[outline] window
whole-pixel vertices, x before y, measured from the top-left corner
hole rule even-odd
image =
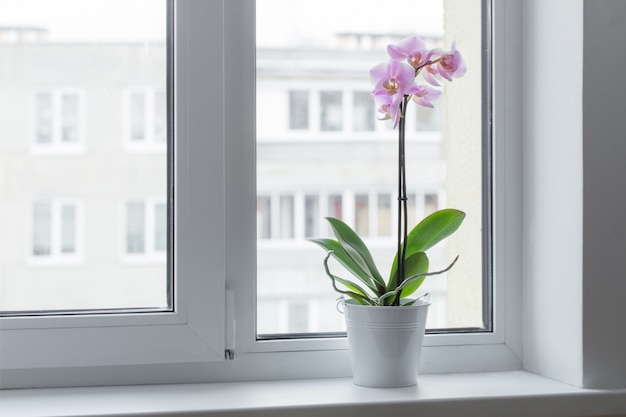
[[[124,95],[124,110],[125,138],[126,146],[131,149],[139,149],[145,151],[146,149],[165,150],[167,129],[166,116],[166,95],[164,91],[160,91],[154,88],[131,88],[126,91]]]
[[[289,91],[289,128],[294,130],[307,129],[309,128],[309,93],[306,91]]]
[[[355,132],[371,131],[375,131],[375,121],[376,117],[375,112],[375,106],[370,92],[356,91],[353,94],[353,120],[352,127]]]
[[[320,94],[320,131],[340,131],[343,127],[343,99],[342,92],[336,91],[322,91]]]
[[[69,152],[81,150],[82,143],[84,143],[84,126],[83,93],[77,88],[58,88],[51,90],[43,90],[36,93],[35,98],[35,132],[32,151],[40,152],[51,151]]]
[[[82,233],[78,233],[82,230],[82,215],[81,206],[77,201],[69,200],[53,199],[55,200],[37,200],[32,205],[32,229],[30,259],[34,262],[56,262],[79,261],[82,250]]]
[[[344,158],[348,169],[359,164],[353,157],[364,152],[358,145],[351,153],[328,147],[323,153],[312,147],[301,151],[314,158],[310,166],[281,153],[269,156],[286,159],[295,167],[314,170],[326,184],[340,174],[351,181],[354,188],[330,187],[322,192],[312,184],[291,185],[294,178],[284,171],[275,171],[285,182],[275,191],[254,183],[254,128],[255,100],[240,100],[254,90],[254,2],[189,2],[181,0],[176,3],[178,21],[175,101],[176,105],[176,198],[174,203],[177,281],[174,311],[145,314],[101,315],[94,317],[46,318],[25,332],[21,327],[29,320],[3,320],[2,365],[12,371],[49,368],[51,363],[72,363],[72,371],[65,374],[53,369],[37,382],[27,376],[6,385],[54,384],[54,375],[64,375],[63,384],[126,382],[190,381],[189,363],[203,374],[198,380],[224,381],[243,375],[252,378],[272,378],[280,376],[264,369],[282,369],[283,377],[315,375],[341,376],[350,374],[345,360],[345,339],[333,337],[319,339],[259,340],[256,335],[277,332],[284,335],[308,320],[307,331],[335,337],[343,318],[335,312],[335,296],[324,279],[314,278],[315,291],[290,298],[291,306],[268,296],[266,303],[255,291],[255,269],[271,259],[256,254],[254,234],[267,240],[284,226],[289,235],[302,237],[322,222],[308,221],[305,212],[354,219],[357,194],[367,195],[370,233],[379,233],[388,214],[389,189],[384,186],[363,193],[364,185],[358,182],[362,170],[328,171],[325,161]],[[428,335],[426,355],[468,355],[472,369],[490,369],[474,363],[471,358],[497,357],[511,369],[519,365],[504,342],[502,333],[463,335],[465,334]],[[260,291],[290,287],[300,289],[294,270],[303,275],[308,272],[299,267],[300,257],[284,250],[280,270],[269,273],[269,285],[259,285]],[[164,233],[148,223],[149,203],[132,200],[132,237],[147,248],[151,239],[158,243]],[[234,292],[237,352],[244,353],[239,360],[213,367],[211,361],[223,361],[225,345],[226,286]],[[36,338],[41,324],[62,336],[55,340],[64,348],[53,352],[42,349],[43,343],[29,343]],[[321,91],[342,93],[340,133],[352,124],[349,111],[343,105],[343,90],[334,85],[325,85]],[[288,239],[288,250],[306,247],[302,256],[319,265],[319,252],[294,239]],[[280,317],[266,328],[257,329],[255,305],[259,312],[271,311]],[[272,366],[285,363],[285,352],[307,366],[316,367],[315,371]],[[417,157],[415,167],[430,175],[440,173],[442,168]],[[339,126],[330,114],[339,101],[328,100],[327,124]],[[88,344],[76,352],[67,342],[78,336]],[[428,362],[429,371],[441,369],[455,360]],[[129,207],[118,199],[114,207],[121,219]],[[416,185],[416,191],[438,189],[432,182]],[[440,144],[429,143],[428,154],[442,152]],[[111,366],[106,374],[94,373],[93,368]],[[350,91],[367,90],[367,85],[349,86]],[[438,193],[439,206],[450,198]],[[322,107],[320,101],[310,99],[311,107]],[[283,109],[288,94],[276,102]],[[280,128],[290,126],[285,113]],[[413,206],[425,205],[417,194]],[[264,362],[266,367],[249,366],[256,361]],[[297,6],[288,1],[284,13]],[[114,140],[99,144],[108,150]],[[128,158],[128,166],[134,167],[138,160]],[[148,190],[149,195],[162,195],[159,190]],[[154,238],[149,238],[148,228],[154,227]],[[376,39],[363,44],[386,43]],[[386,153],[379,147],[377,159]],[[327,363],[319,357],[335,357]],[[261,267],[257,284],[264,278]],[[466,7],[475,11],[477,2]],[[309,304],[305,309],[300,303],[304,300]],[[103,354],[94,359],[93,351]],[[207,84],[206,79],[221,81]],[[290,309],[294,317],[286,318]],[[125,129],[118,127],[120,137]]]
[[[123,243],[125,259],[128,260],[134,259],[147,260],[165,261],[165,257],[167,248],[167,206],[163,200],[153,199],[140,199],[138,200],[129,200],[125,204],[124,245]]]
[[[489,117],[489,102],[483,99],[483,51],[481,47],[481,16],[477,2],[470,18],[456,25],[449,24],[466,6],[442,2],[406,2],[405,16],[354,31],[362,17],[349,14],[320,27],[308,21],[320,11],[319,3],[299,4],[297,13],[287,1],[258,1],[257,5],[257,109],[256,180],[259,199],[271,194],[271,221],[275,230],[270,240],[260,239],[257,246],[258,304],[266,302],[272,295],[261,289],[265,285],[278,292],[277,299],[288,300],[288,290],[279,290],[279,276],[291,276],[291,288],[311,289],[311,307],[316,301],[318,285],[328,285],[323,266],[324,251],[306,241],[306,237],[331,237],[332,233],[324,217],[339,217],[352,226],[371,248],[380,269],[384,271],[394,257],[397,220],[397,133],[389,122],[379,121],[371,91],[369,69],[388,59],[386,45],[400,41],[405,34],[419,34],[430,47],[449,48],[453,40],[473,70],[460,79],[446,85],[434,109],[420,107],[412,102],[407,113],[407,170],[410,199],[408,203],[411,227],[438,208],[457,207],[468,213],[464,225],[453,237],[435,248],[429,256],[431,268],[444,267],[458,254],[461,261],[440,279],[428,279],[420,290],[437,297],[430,312],[429,328],[433,331],[491,331],[490,260],[490,221],[489,130],[480,124]],[[310,125],[306,133],[281,132],[280,124],[270,120],[282,118],[272,111],[279,97],[290,97],[291,121],[295,116],[295,91],[307,91],[310,95],[302,95]],[[280,5],[294,25],[277,30],[275,9]],[[264,323],[275,319],[258,310],[259,328],[265,328]],[[417,27],[410,17],[418,14],[430,16]],[[445,7],[447,27],[464,27],[461,32],[443,31]],[[377,10],[376,3],[359,3],[359,10]],[[311,308],[308,318],[313,322],[319,312]],[[282,197],[287,192],[294,196],[293,205]],[[326,295],[333,302],[337,295],[330,290]],[[332,331],[343,332],[343,323],[339,323]],[[335,271],[340,277],[344,270],[338,264]],[[277,243],[279,239],[291,241],[289,246]],[[294,290],[294,297],[303,295]],[[287,263],[285,257],[294,258]]]

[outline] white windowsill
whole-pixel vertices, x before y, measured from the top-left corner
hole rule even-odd
[[[626,415],[626,390],[588,390],[574,387],[523,371],[499,373],[420,375],[418,386],[398,389],[374,389],[355,386],[350,379],[334,379],[197,384],[49,389],[5,390],[0,392],[0,415],[16,417],[31,416],[209,416],[226,414],[230,416],[345,416],[356,415],[360,417],[401,415],[438,416],[505,416],[509,417],[602,416]]]

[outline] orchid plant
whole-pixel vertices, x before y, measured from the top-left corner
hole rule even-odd
[[[310,239],[328,252],[324,262],[325,272],[331,280],[334,290],[351,298],[360,304],[376,306],[409,305],[416,301],[407,297],[415,293],[427,276],[442,274],[452,268],[458,257],[443,270],[429,272],[429,261],[426,251],[456,231],[466,217],[464,212],[454,209],[444,209],[427,216],[409,232],[407,218],[407,200],[405,146],[405,114],[409,102],[414,101],[417,105],[433,108],[433,102],[442,94],[438,88],[443,80],[451,81],[464,75],[466,68],[461,55],[453,43],[449,52],[439,48],[429,49],[423,40],[414,35],[387,47],[389,62],[379,64],[370,70],[370,79],[374,87],[372,93],[378,108],[379,120],[390,120],[398,131],[398,203],[397,249],[388,280],[384,280],[377,268],[370,251],[355,231],[342,221],[332,217],[327,218],[336,238]],[[331,256],[359,280],[344,279],[331,273],[328,263]]]

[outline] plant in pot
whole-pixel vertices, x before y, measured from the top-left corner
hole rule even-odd
[[[432,103],[441,93],[437,88],[442,80],[450,81],[465,74],[465,65],[454,44],[448,52],[438,48],[429,49],[419,37],[413,36],[386,47],[390,60],[371,69],[370,76],[374,88],[372,93],[382,120],[389,120],[398,130],[398,180],[397,250],[387,281],[380,273],[369,250],[357,233],[341,220],[331,217],[327,218],[336,238],[309,239],[327,251],[323,264],[334,289],[343,295],[344,310],[355,385],[375,387],[395,387],[415,385],[429,302],[425,297],[410,298],[419,288],[426,277],[444,273],[454,266],[456,258],[444,269],[429,273],[429,259],[426,251],[455,232],[464,220],[466,214],[457,209],[442,209],[428,216],[409,231],[407,216],[408,207],[405,152],[405,112],[411,100],[424,107],[433,107]],[[332,257],[357,279],[342,278],[330,271],[329,261]]]

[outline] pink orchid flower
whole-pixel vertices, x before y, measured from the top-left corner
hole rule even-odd
[[[464,75],[466,71],[466,66],[459,51],[456,50],[455,43],[453,42],[451,47],[451,51],[446,53],[441,56],[437,64],[437,73],[449,81],[452,81],[452,78],[458,78]]]
[[[436,100],[441,94],[441,91],[435,89],[429,86],[416,85],[409,91],[413,95],[412,99],[418,104],[424,107],[434,108],[432,101]]]
[[[380,120],[391,120],[394,124],[394,128],[398,125],[400,118],[400,101],[402,100],[402,96],[399,97],[399,99],[395,99],[394,96],[386,94],[374,95],[374,97],[378,107],[377,111],[380,117],[377,118]]]
[[[383,95],[393,96],[395,101],[405,95],[407,90],[411,88],[413,85],[415,75],[413,70],[400,62],[391,59],[389,62],[377,65],[370,70],[370,79],[375,88],[372,93],[376,96]]]
[[[398,61],[406,60],[411,67],[416,70],[423,66],[430,58],[431,51],[426,47],[426,45],[422,39],[416,36],[411,36],[402,40],[396,45],[390,44],[387,48],[387,52],[392,59]]]

